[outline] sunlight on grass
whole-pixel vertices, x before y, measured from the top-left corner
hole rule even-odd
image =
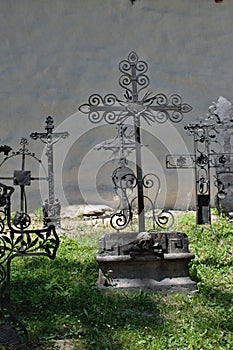
[[[195,231],[195,217],[193,213],[188,213],[178,218],[177,229],[187,233],[190,238],[190,250],[197,256],[190,264],[191,277],[197,281],[198,288],[196,292],[185,295],[171,295],[149,294],[139,291],[133,294],[119,293],[103,295],[96,286],[96,282],[98,274],[98,266],[93,256],[98,251],[98,239],[104,232],[104,228],[94,229],[86,226],[77,220],[77,229],[73,236],[67,237],[65,232],[60,238],[60,246],[56,258],[53,262],[46,258],[18,258],[12,261],[12,292],[13,308],[16,315],[27,325],[31,340],[31,349],[65,349],[65,339],[69,340],[69,349],[107,350],[198,350],[202,349],[211,350],[229,350],[233,348],[233,305],[232,301],[233,289],[233,248],[232,223],[222,218],[213,224],[213,231],[207,226],[200,227]]]

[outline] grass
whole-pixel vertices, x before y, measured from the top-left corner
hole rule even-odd
[[[77,229],[72,237],[61,236],[60,246],[55,260],[51,261],[46,258],[18,258],[13,260],[12,267],[12,297],[13,309],[18,318],[26,324],[30,335],[31,349],[35,349],[126,350],[222,350],[233,349],[233,246],[232,223],[221,217],[213,226],[213,231],[207,226],[201,226],[194,232],[195,222],[194,214],[187,213],[178,219],[177,228],[187,233],[190,240],[190,249],[196,256],[190,265],[190,273],[193,279],[197,281],[198,288],[196,292],[183,295],[175,294],[171,295],[149,294],[139,291],[133,294],[121,293],[103,295],[96,286],[98,267],[94,257],[98,247],[98,240],[104,229],[93,230],[77,220]],[[62,345],[67,338],[70,346]]]

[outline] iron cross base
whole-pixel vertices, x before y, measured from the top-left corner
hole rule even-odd
[[[22,212],[17,216],[17,222],[11,218],[11,196],[14,192],[14,188],[0,183],[0,347],[3,345],[16,349],[20,348],[24,349],[27,348],[28,340],[29,340],[27,328],[21,321],[17,319],[12,310],[11,303],[11,290],[10,286],[11,268],[11,261],[17,257],[33,256],[45,256],[51,259],[55,259],[57,250],[59,246],[59,239],[54,226],[52,225],[42,229],[29,229],[31,219],[28,214]]]
[[[196,282],[192,281],[189,275],[189,262],[196,256],[188,251],[188,239],[186,233],[174,231],[175,232],[143,232],[139,233],[131,232],[126,232],[106,234],[101,237],[99,241],[99,251],[95,258],[99,265],[99,271],[98,286],[101,290],[108,291],[117,291],[121,290],[130,292],[137,290],[141,290],[154,293],[161,292],[183,293],[196,290]]]
[[[43,212],[43,216],[44,226],[46,227],[50,225],[54,225],[57,228],[61,228],[61,206],[60,202],[56,197],[55,201],[50,204],[49,205],[49,200],[45,200],[45,201],[42,208]]]

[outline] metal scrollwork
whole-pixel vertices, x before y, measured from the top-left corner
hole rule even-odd
[[[137,54],[135,52],[131,52],[128,57],[128,61],[124,60],[120,62],[119,66],[119,70],[125,74],[120,77],[119,82],[120,86],[124,88],[132,94],[133,94],[133,89],[128,87],[133,84],[132,83],[134,79],[141,88],[138,91],[138,92],[145,88],[149,85],[149,78],[143,73],[146,73],[148,69],[148,65],[143,61],[139,61],[138,58]],[[131,68],[133,67],[134,68],[133,73],[131,69]]]
[[[169,97],[162,93],[160,93],[153,95],[148,91],[143,95],[141,99],[138,97],[141,91],[148,87],[150,81],[147,75],[144,74],[148,71],[148,66],[146,62],[139,60],[137,55],[135,52],[131,52],[128,57],[128,60],[122,60],[119,65],[119,69],[123,74],[119,79],[119,85],[126,90],[124,97],[127,99],[124,101],[119,99],[113,94],[107,95],[103,98],[98,94],[91,95],[88,100],[88,104],[84,104],[79,107],[80,111],[88,115],[89,120],[93,123],[98,123],[104,120],[109,123],[125,122],[126,119],[131,116],[135,117],[142,116],[148,123],[156,121],[162,123],[169,119],[176,123],[182,120],[183,114],[189,112],[193,109],[190,105],[183,103],[181,97],[175,93]]]
[[[138,55],[133,51],[129,53],[127,60],[126,58],[119,63],[119,69],[122,74],[119,79],[119,85],[125,90],[124,99],[120,99],[113,95],[107,95],[104,99],[98,94],[91,95],[87,104],[80,105],[79,110],[88,116],[89,120],[93,123],[99,123],[103,121],[110,124],[117,123],[125,123],[128,118],[133,118],[134,133],[135,139],[135,143],[140,145],[141,141],[140,130],[140,122],[141,118],[150,125],[154,122],[163,123],[169,119],[172,122],[176,123],[182,120],[183,114],[191,111],[193,107],[184,103],[179,95],[174,94],[169,97],[162,93],[154,95],[149,91],[144,90],[149,86],[150,80],[146,74],[148,70],[147,62],[139,60]],[[138,196],[139,230],[143,232],[145,228],[144,219],[143,187],[142,182],[141,151],[140,147],[136,147],[137,180]]]
[[[113,228],[118,231],[123,229],[127,227],[131,221],[133,216],[132,211],[132,209],[129,204],[127,209],[122,209],[118,210],[112,215],[110,219],[110,223]]]
[[[173,226],[174,222],[174,218],[173,214],[169,211],[165,210],[162,210],[160,213],[155,216],[155,221],[157,225],[161,228],[165,229],[169,229]]]
[[[0,345],[13,345],[26,344],[28,341],[28,333],[25,325],[20,321],[16,317],[12,312],[10,294],[10,268],[11,262],[15,257],[30,256],[48,256],[51,260],[55,258],[57,250],[59,246],[59,239],[57,234],[53,225],[43,229],[27,229],[31,223],[31,219],[29,215],[25,213],[17,213],[13,220],[11,217],[11,196],[14,192],[14,188],[0,183],[0,205],[1,209],[0,214],[0,293]]]
[[[132,207],[129,199],[130,195],[133,191],[137,184],[137,180],[133,170],[123,165],[114,170],[112,176],[112,180],[114,184],[114,188],[116,194],[120,200],[120,202],[116,211],[111,217],[110,221],[111,225],[114,229],[119,230],[123,229],[128,226],[132,219],[133,215],[132,211]]]

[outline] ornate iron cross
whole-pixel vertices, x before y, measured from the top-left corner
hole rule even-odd
[[[145,224],[143,192],[141,148],[141,142],[140,127],[141,119],[144,119],[149,125],[152,122],[162,123],[169,120],[176,123],[182,120],[183,114],[188,112],[192,109],[190,105],[183,103],[180,95],[174,94],[169,97],[161,93],[153,95],[148,90],[141,95],[142,91],[148,87],[150,81],[146,74],[148,67],[146,62],[139,60],[136,52],[131,52],[128,56],[128,60],[122,60],[119,65],[119,69],[122,74],[119,80],[120,86],[125,89],[124,100],[119,99],[113,94],[109,94],[102,98],[99,94],[94,94],[89,97],[88,103],[80,106],[79,110],[88,115],[89,120],[93,123],[97,123],[104,121],[110,124],[123,123],[132,116],[133,120],[135,138],[136,158],[137,191],[138,201],[139,231],[141,232],[145,231]]]
[[[216,136],[215,130],[215,126],[211,124],[210,125],[202,123],[191,123],[185,126],[186,131],[187,129],[188,134],[194,136],[194,155],[187,155],[183,154],[175,155],[167,155],[166,160],[166,168],[177,168],[184,169],[191,168],[195,169],[195,173],[196,185],[195,189],[196,193],[196,224],[200,225],[203,224],[211,224],[210,209],[210,148],[209,150],[210,143]],[[210,136],[213,135],[213,138]]]
[[[28,332],[26,326],[14,315],[11,304],[11,289],[10,287],[11,265],[12,260],[17,257],[36,256],[46,256],[51,259],[55,259],[56,253],[59,246],[59,239],[54,226],[52,225],[43,229],[28,228],[28,224],[31,220],[30,216],[27,214],[28,221],[21,221],[21,225],[17,225],[14,218],[12,221],[11,204],[11,196],[14,192],[14,188],[0,183],[0,345],[12,345],[12,349],[18,349],[18,345],[22,345],[28,343]]]
[[[46,132],[32,132],[30,135],[31,138],[35,140],[39,139],[46,144],[47,149],[46,150],[46,155],[48,159],[48,200],[45,201],[44,208],[44,212],[45,220],[46,224],[52,223],[59,227],[60,227],[60,204],[59,199],[55,198],[54,183],[54,173],[53,150],[53,145],[59,141],[59,140],[67,138],[69,136],[68,132],[53,132],[54,126],[53,118],[51,116],[47,116],[45,124],[46,122],[45,128]]]
[[[191,168],[195,169],[195,174],[196,184],[195,188],[196,194],[196,225],[211,224],[211,208],[210,204],[211,198],[211,183],[210,168],[216,168],[217,174],[220,168],[223,172],[223,168],[229,175],[232,164],[232,160],[233,154],[229,152],[231,151],[230,138],[230,134],[226,131],[233,126],[223,121],[218,120],[212,113],[204,122],[191,123],[185,126],[188,135],[193,136],[194,142],[194,155],[188,155],[183,154],[175,155],[167,155],[166,160],[166,167],[172,169],[178,168],[183,169]],[[216,204],[227,195],[224,191],[224,184],[217,178],[216,184],[218,188],[218,192],[216,196]],[[221,134],[225,136],[223,145],[221,147],[218,137]],[[214,145],[223,149],[219,152],[216,152]]]

